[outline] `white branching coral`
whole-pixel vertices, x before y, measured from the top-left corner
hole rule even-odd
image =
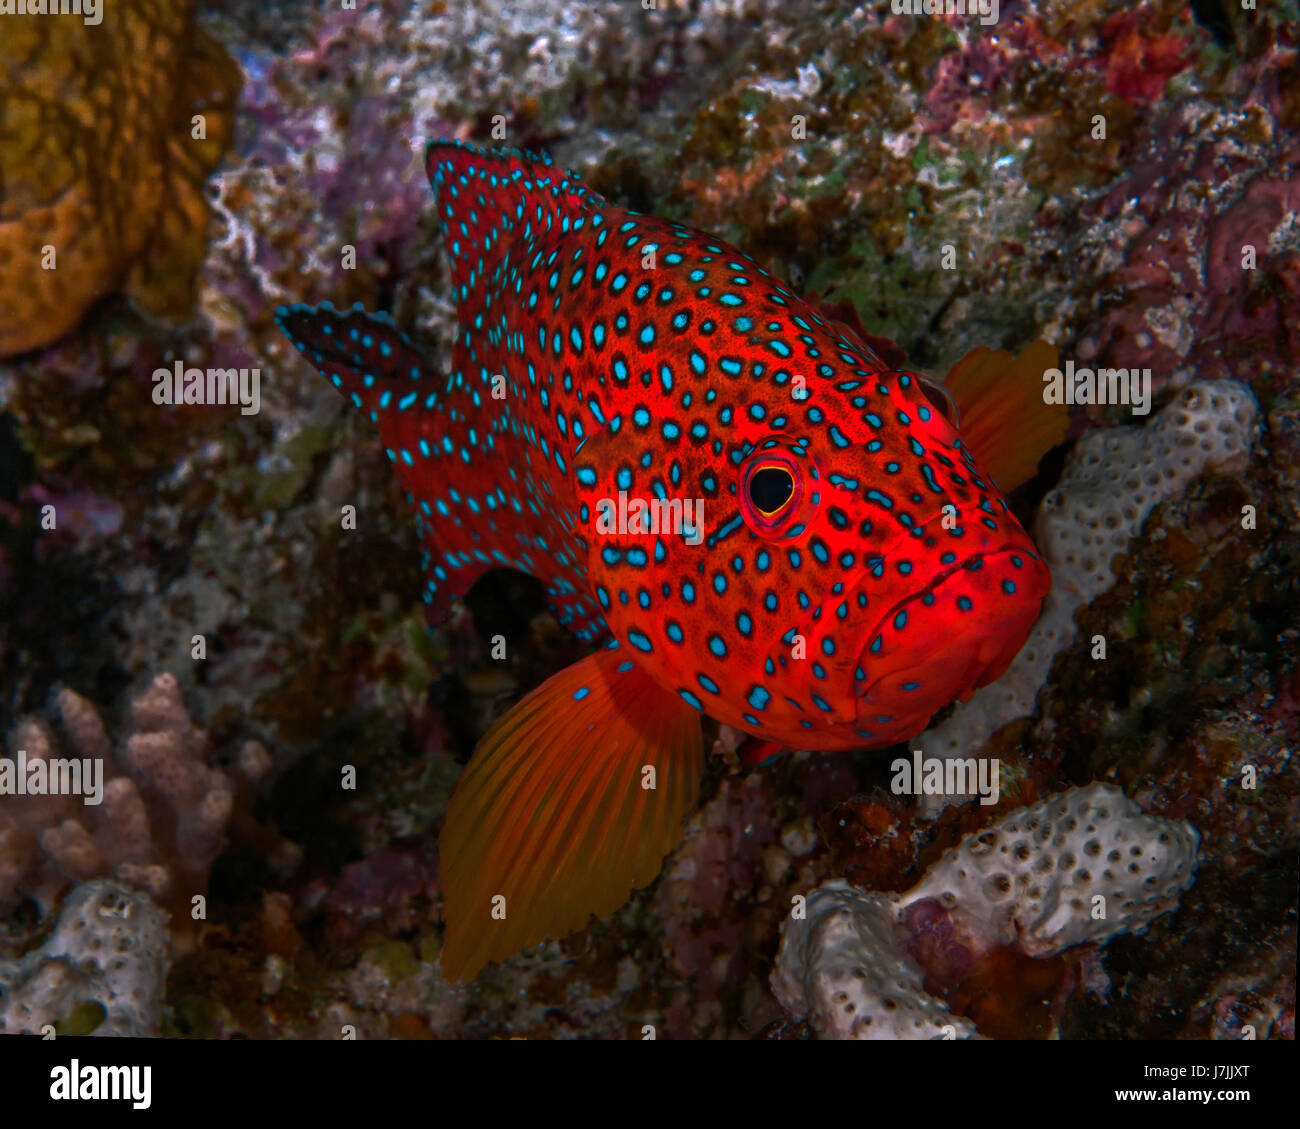
[[[772,983],[777,998],[796,1019],[807,1019],[822,1037],[849,1039],[971,1038],[976,1033],[970,1022],[950,1015],[943,1003],[923,991],[923,972],[903,950],[899,932],[910,908],[931,899],[947,913],[955,937],[971,951],[980,952],[997,945],[1012,946],[1033,957],[1049,957],[1081,943],[1103,944],[1120,933],[1142,933],[1154,918],[1174,909],[1194,877],[1200,835],[1188,823],[1147,816],[1116,787],[1094,783],[1015,811],[947,852],[910,892],[893,896],[862,891],[841,880],[828,881],[808,896],[803,916],[786,919]]]

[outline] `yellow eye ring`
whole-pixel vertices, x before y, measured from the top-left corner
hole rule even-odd
[[[750,472],[746,481],[746,491],[750,502],[764,519],[771,520],[780,515],[793,501],[795,494],[795,482],[789,468],[781,463],[765,463],[757,464]]]

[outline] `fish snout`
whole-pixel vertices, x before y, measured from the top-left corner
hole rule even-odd
[[[975,690],[999,678],[1023,645],[1039,614],[1042,601],[1050,587],[1050,573],[1039,557],[1019,544],[970,557],[937,574],[926,587],[896,604],[877,624],[861,654],[855,677],[858,728],[877,738],[906,739],[921,731],[934,713],[954,701],[967,699]]]

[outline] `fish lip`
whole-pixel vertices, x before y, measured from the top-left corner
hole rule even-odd
[[[1020,542],[1013,540],[995,548],[985,549],[961,559],[937,573],[924,588],[898,600],[880,615],[866,634],[866,640],[857,657],[857,667],[864,670],[869,657],[867,653],[872,641],[881,633],[882,626],[895,616],[904,606],[909,605],[935,590],[958,572],[968,567],[972,561],[978,561],[1007,552],[1020,552],[1036,557],[1038,552],[1027,548]],[[870,680],[855,681],[854,698],[865,697],[872,684]],[[881,559],[888,560],[887,556]]]

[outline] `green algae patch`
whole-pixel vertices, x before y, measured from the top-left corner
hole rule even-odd
[[[410,945],[403,941],[391,940],[372,949],[366,954],[366,958],[383,972],[390,987],[395,987],[403,981],[417,974],[420,968],[420,962],[412,950]]]
[[[92,1034],[103,1022],[107,1015],[105,1007],[96,1001],[82,1001],[62,1020],[56,1026],[57,1036],[82,1036]]]

